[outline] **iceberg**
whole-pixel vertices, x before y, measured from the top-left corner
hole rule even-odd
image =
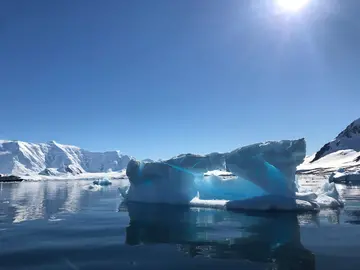
[[[331,183],[324,181],[320,186],[316,186],[310,189],[299,185],[298,187],[299,191],[296,194],[296,198],[301,200],[310,201],[314,202],[318,204],[320,208],[328,208],[337,209],[343,207],[345,203],[343,198],[339,192],[335,183]]]
[[[153,162],[143,162],[132,159],[128,164],[126,172],[130,182],[130,186],[120,191],[126,201],[137,202],[174,204],[215,207],[228,209],[259,210],[309,210],[318,211],[320,206],[316,202],[317,196],[310,195],[304,196],[297,193],[298,189],[295,177],[296,167],[304,161],[306,149],[305,139],[288,140],[259,143],[239,148],[231,152],[225,153],[212,153],[204,156],[191,154],[180,155],[165,161]]]
[[[92,184],[88,186],[88,189],[93,191],[97,191],[102,189],[103,187],[107,187],[113,184],[112,183],[110,180],[109,180],[105,178],[104,179],[100,179],[94,180]]]
[[[107,186],[112,185],[112,182],[107,179],[100,179],[98,180],[94,180],[93,183],[95,185],[103,186]]]
[[[329,177],[329,182],[332,183],[359,183],[360,181],[360,170],[356,171],[346,171],[342,169],[340,169],[337,171],[332,173]]]

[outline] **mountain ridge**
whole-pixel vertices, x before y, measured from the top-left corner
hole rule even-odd
[[[57,171],[60,173],[70,173],[77,174],[87,172],[96,172],[119,171],[124,169],[131,158],[130,156],[123,154],[118,150],[102,152],[92,152],[76,146],[61,144],[54,141],[50,141],[46,143],[32,143],[15,140],[0,140],[0,173],[9,174],[22,175],[36,173],[47,173],[43,171],[47,169],[53,169],[46,172]]]
[[[326,155],[340,150],[352,149],[358,152],[360,151],[360,118],[355,120],[342,131],[337,135],[335,139],[325,144],[315,155],[314,159],[309,163],[312,163],[320,159]]]
[[[297,167],[300,174],[304,172],[309,173],[313,172],[320,173],[326,173],[335,171],[341,168],[350,171],[354,171],[360,169],[360,117],[352,122],[332,140],[324,145],[315,153],[305,159],[304,163]]]

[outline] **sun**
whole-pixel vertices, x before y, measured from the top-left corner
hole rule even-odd
[[[310,0],[275,0],[276,3],[279,8],[285,11],[294,12],[300,11],[303,8],[308,4]]]

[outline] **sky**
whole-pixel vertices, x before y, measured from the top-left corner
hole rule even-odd
[[[42,142],[53,140],[95,151],[118,150],[139,158],[166,158],[182,153],[204,153],[228,151],[243,145],[271,140],[306,138],[308,155],[315,152],[325,143],[333,138],[352,121],[359,117],[360,83],[360,19],[358,15],[360,0],[312,0],[299,11],[283,9],[272,0],[105,0],[65,0],[59,1],[37,0],[2,0],[0,6],[0,139]]]

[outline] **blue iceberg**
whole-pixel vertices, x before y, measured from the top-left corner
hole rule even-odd
[[[122,192],[123,197],[128,201],[138,202],[175,204],[216,207],[231,209],[276,210],[318,210],[319,206],[311,201],[297,199],[297,187],[295,179],[296,168],[305,159],[306,145],[304,139],[259,143],[239,148],[231,152],[225,153],[212,153],[204,156],[191,154],[180,155],[165,161],[157,162],[143,162],[132,160],[128,164],[126,172],[130,182],[130,186],[127,190]]]

